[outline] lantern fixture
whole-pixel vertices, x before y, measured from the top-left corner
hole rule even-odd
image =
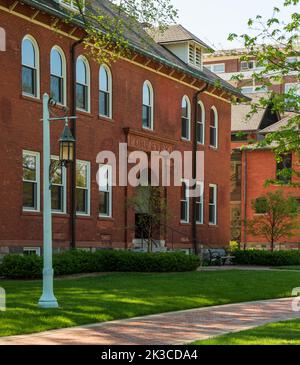
[[[59,139],[59,147],[60,149],[59,158],[62,165],[65,166],[70,162],[73,162],[74,158],[75,138],[74,138],[68,125],[68,119],[66,119],[66,120],[63,132]]]

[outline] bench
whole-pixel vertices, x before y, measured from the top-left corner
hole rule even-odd
[[[210,265],[214,265],[223,266],[227,264],[230,265],[235,257],[229,254],[226,249],[222,248],[211,248],[207,249],[204,249],[202,253],[203,259],[209,262]]]

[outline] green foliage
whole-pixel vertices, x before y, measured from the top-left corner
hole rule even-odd
[[[169,253],[136,253],[128,251],[98,251],[94,253],[74,250],[59,254],[54,255],[53,262],[54,271],[55,275],[67,275],[84,273],[105,272],[180,272],[195,271],[200,264],[200,259],[194,255],[187,255],[181,252]],[[42,257],[34,256],[6,255],[0,266],[0,276],[13,279],[25,279],[40,278],[42,275]]]
[[[271,244],[271,248],[273,251],[275,242],[285,237],[291,237],[295,235],[300,226],[298,221],[298,217],[300,213],[300,207],[295,197],[289,196],[286,197],[281,190],[274,192],[270,192],[260,197],[252,202],[252,207],[256,214],[260,214],[247,222],[248,231],[254,236],[264,236]]]
[[[248,250],[242,251],[244,250],[237,250],[234,254],[235,258],[233,260],[234,263],[238,265],[246,265],[269,266],[281,266],[300,265],[300,251],[297,250],[293,251],[277,251],[271,252],[273,251]]]
[[[240,248],[240,246],[239,242],[235,241],[230,241],[229,246],[230,252],[234,252]]]

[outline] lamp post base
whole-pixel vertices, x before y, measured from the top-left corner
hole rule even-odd
[[[56,299],[52,300],[44,300],[40,299],[40,301],[38,303],[38,307],[41,308],[47,309],[48,308],[57,308],[59,307],[58,303]]]

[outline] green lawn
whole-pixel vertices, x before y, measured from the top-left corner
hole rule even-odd
[[[0,336],[37,332],[50,329],[73,326],[170,311],[238,302],[284,297],[291,296],[292,288],[300,286],[300,273],[295,272],[241,271],[226,271],[162,274],[116,273],[93,277],[68,280],[55,280],[55,292],[60,305],[60,309],[44,310],[37,308],[37,302],[41,293],[41,281],[0,281],[0,287],[6,288],[7,298],[7,312],[0,312]]]
[[[235,333],[219,336],[215,338],[201,341],[194,343],[194,345],[300,345],[300,318],[298,319],[270,324],[258,327],[253,329]]]
[[[296,266],[288,266],[276,267],[276,269],[287,270],[300,270],[300,265]]]

